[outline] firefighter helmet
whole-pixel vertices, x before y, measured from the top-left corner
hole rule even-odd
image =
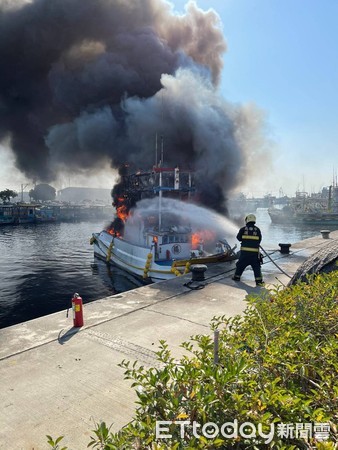
[[[248,214],[245,219],[245,222],[246,224],[250,222],[256,222],[256,216],[253,214]]]

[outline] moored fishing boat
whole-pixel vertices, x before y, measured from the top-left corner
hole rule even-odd
[[[15,224],[14,209],[13,205],[1,205],[0,208],[0,225]]]
[[[338,225],[338,186],[334,185],[323,189],[321,193],[309,195],[304,192],[297,192],[295,197],[291,199],[290,204],[285,206],[281,209],[274,208],[269,208],[268,212],[272,222],[279,224],[296,224],[319,225]]]
[[[107,229],[93,235],[91,241],[94,247],[94,254],[100,258],[140,277],[154,281],[170,279],[189,272],[191,264],[204,263],[212,263],[225,261],[232,263],[237,257],[225,238],[221,240],[209,230],[194,230],[182,211],[178,211],[177,207],[183,203],[174,203],[181,199],[189,200],[194,192],[193,174],[188,171],[180,171],[177,167],[173,169],[156,167],[150,172],[140,172],[126,177],[123,181],[124,190],[119,189],[114,202],[117,212],[117,217]],[[145,210],[138,208],[130,213],[127,205],[134,205],[138,200],[152,199]],[[168,196],[173,200],[174,204],[166,201]]]

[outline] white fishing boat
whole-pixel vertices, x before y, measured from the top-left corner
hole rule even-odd
[[[188,200],[194,191],[192,174],[187,171],[180,171],[177,167],[173,169],[156,167],[151,172],[134,174],[125,178],[123,182],[124,188],[123,192],[119,191],[119,195],[114,203],[117,211],[117,218],[110,227],[98,233],[93,233],[91,243],[94,247],[94,254],[98,257],[136,275],[154,282],[173,278],[189,272],[191,265],[213,263],[225,261],[232,263],[237,257],[226,239],[218,239],[206,230],[201,230],[194,232],[182,213],[167,209],[163,195],[169,195],[178,199],[184,198]],[[142,212],[138,210],[128,215],[126,204],[132,199],[137,201],[149,197],[153,198],[151,207]],[[205,248],[205,237],[215,237],[216,241],[207,243],[213,247],[211,252]]]

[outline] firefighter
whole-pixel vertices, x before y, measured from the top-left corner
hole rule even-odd
[[[241,246],[239,259],[236,265],[236,270],[233,278],[232,279],[236,281],[240,281],[240,277],[247,266],[251,266],[254,272],[255,280],[257,286],[262,286],[264,285],[261,271],[260,262],[259,246],[262,239],[262,235],[260,229],[255,225],[256,221],[256,218],[254,214],[248,214],[245,219],[246,225],[240,229],[237,235],[237,239],[241,242]]]

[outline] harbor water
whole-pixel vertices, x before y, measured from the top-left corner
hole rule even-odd
[[[119,269],[108,265],[93,256],[93,248],[89,243],[92,233],[101,230],[105,224],[101,221],[70,223],[48,223],[11,226],[7,225],[0,228],[0,328],[5,327],[62,310],[70,307],[72,295],[77,292],[82,296],[84,303],[132,289],[141,285],[141,281]],[[272,224],[266,209],[256,211],[257,224],[262,230],[263,238],[262,245],[267,250],[278,249],[278,243],[291,243],[320,234],[320,227],[303,227]],[[231,245],[236,243],[235,237]]]
[[[0,328],[12,325],[58,311],[69,308],[73,294],[77,292],[82,296],[84,303],[135,288],[142,283],[130,275],[114,267],[108,266],[102,261],[93,257],[93,248],[89,242],[93,232],[101,230],[105,225],[102,221],[96,221],[72,223],[68,222],[32,224],[13,226],[8,225],[0,227]]]

